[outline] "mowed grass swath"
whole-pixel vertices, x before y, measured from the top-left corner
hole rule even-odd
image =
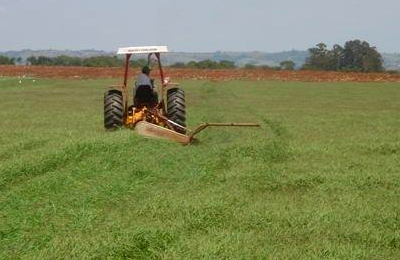
[[[396,83],[300,83],[261,81],[242,81],[222,82],[192,81],[180,82],[186,93],[188,127],[209,121],[253,121],[263,124],[261,129],[245,129],[219,128],[202,132],[197,144],[184,146],[171,142],[143,138],[126,129],[108,133],[103,128],[103,92],[113,80],[26,80],[19,84],[16,78],[0,78],[0,259],[399,259],[400,248],[400,85]]]

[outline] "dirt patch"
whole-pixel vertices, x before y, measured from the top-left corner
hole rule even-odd
[[[400,82],[400,74],[380,73],[364,73],[342,72],[306,71],[282,71],[259,69],[222,69],[218,70],[198,69],[186,69],[166,68],[167,75],[174,79],[182,79],[226,81],[242,79],[255,80],[268,80],[291,81],[318,82]],[[7,76],[26,76],[50,78],[75,78],[79,79],[86,78],[119,78],[123,77],[123,68],[75,67],[66,67],[28,66],[3,66],[0,66],[0,75]],[[131,70],[131,73],[137,73],[139,69]],[[154,70],[153,76],[158,76],[156,70]]]

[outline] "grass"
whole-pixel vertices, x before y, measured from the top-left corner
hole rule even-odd
[[[224,128],[207,130],[199,135],[199,144],[185,147],[170,142],[145,139],[126,129],[114,132],[104,132],[102,124],[102,94],[111,80],[25,80],[19,85],[17,79],[2,77],[0,84],[0,259],[398,259],[400,250],[400,85],[392,83],[299,83],[234,81],[228,82],[182,81],[187,97],[189,126],[209,121],[224,122],[254,121],[263,124],[261,129],[240,129]]]

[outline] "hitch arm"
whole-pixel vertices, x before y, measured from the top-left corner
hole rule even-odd
[[[189,137],[190,140],[193,140],[194,136],[203,130],[211,126],[215,126],[219,127],[224,126],[224,127],[228,126],[239,127],[260,127],[260,124],[254,123],[203,123],[195,128],[190,134]]]

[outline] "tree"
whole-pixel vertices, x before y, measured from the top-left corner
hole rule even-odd
[[[332,52],[331,51],[327,49],[327,45],[323,43],[318,43],[315,48],[311,48],[307,51],[309,51],[309,57],[307,58],[305,63],[302,68],[304,69],[321,70],[335,70],[336,65],[335,64],[337,63]]]
[[[136,68],[141,68],[146,65],[147,65],[147,59],[139,59],[137,60],[131,60],[130,62],[130,66]]]
[[[35,56],[31,56],[27,58],[27,61],[29,65],[37,65],[37,58]]]
[[[295,64],[294,62],[290,60],[285,60],[287,61],[282,61],[280,64],[281,69],[286,70],[294,70],[295,68]]]
[[[329,64],[328,69],[336,71],[341,69],[343,66],[342,62],[343,52],[343,47],[337,44],[335,44],[329,54]]]
[[[47,66],[53,66],[54,64],[54,60],[51,58],[44,56],[39,56],[37,59],[37,61],[38,65]]]
[[[215,69],[217,67],[217,63],[216,62],[209,59],[205,60],[204,60],[197,63],[196,67],[202,69]]]
[[[365,41],[355,40],[346,42],[344,48],[343,55],[341,59],[342,69],[347,70],[355,71],[372,72],[378,72],[383,71],[383,61],[382,57],[375,47],[371,47],[369,43]]]
[[[119,67],[123,65],[123,61],[116,56],[111,57],[109,56],[98,56],[94,57],[91,57],[83,60],[83,64],[81,65],[88,67]]]
[[[189,61],[186,65],[186,67],[191,68],[196,68],[197,66],[197,62],[193,61]]]
[[[376,49],[375,47],[371,47],[368,42],[357,40],[346,42],[344,48],[337,44],[335,44],[331,50],[327,49],[325,44],[321,43],[316,45],[316,47],[309,49],[309,56],[302,68],[305,69],[328,70],[338,71],[339,70],[369,72],[379,72],[384,70],[382,57]]]
[[[280,70],[283,69],[279,66],[271,66],[273,67],[263,64],[265,65],[256,65],[253,63],[248,63],[246,64],[245,64],[243,68],[248,69],[255,69],[272,70]]]
[[[0,65],[15,65],[15,59],[13,58],[8,58],[10,57],[0,55]]]
[[[219,61],[219,62],[208,59],[207,60],[199,61],[200,62],[192,61],[187,62],[189,63],[178,62],[171,65],[170,66],[170,67],[179,68],[189,68],[210,69],[233,69],[237,67],[233,61],[223,60]]]
[[[225,60],[221,60],[217,66],[218,68],[225,69],[231,69],[236,68],[236,66],[234,62],[232,61]]]
[[[81,58],[77,57],[72,57],[64,55],[60,55],[62,56],[58,56],[54,58],[53,59],[53,64],[57,66],[82,66],[83,61],[82,60]]]
[[[170,66],[170,67],[175,68],[185,68],[186,66],[186,64],[182,62],[177,62],[171,65]]]
[[[258,67],[254,64],[252,63],[248,63],[244,65],[244,68],[247,69],[255,69]]]

